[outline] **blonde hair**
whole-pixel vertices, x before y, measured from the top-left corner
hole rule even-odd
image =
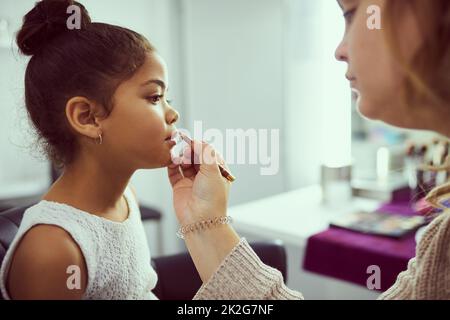
[[[442,201],[450,198],[450,181],[448,181],[442,185],[436,187],[428,193],[426,197],[426,201],[432,205],[438,208],[444,209],[448,208],[446,206],[442,205]],[[442,171],[450,171],[450,156],[447,156],[445,161],[443,165],[439,166],[434,166],[424,165],[425,169],[431,171],[435,172]]]
[[[410,107],[435,107],[443,109],[450,108],[450,0],[434,0],[430,1],[416,0],[409,0],[401,1],[387,0],[384,10],[384,30],[387,42],[404,73],[404,81],[401,92],[403,102]],[[411,9],[417,21],[419,29],[423,38],[423,43],[410,62],[403,58],[400,50],[396,25],[404,9]],[[435,188],[427,195],[426,200],[435,207],[444,208],[440,201],[450,197],[450,180],[442,185]],[[425,169],[433,171],[450,171],[450,157],[447,157],[443,165],[439,166],[429,166],[425,165]]]

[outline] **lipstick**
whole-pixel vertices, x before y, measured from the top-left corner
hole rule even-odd
[[[226,179],[231,182],[235,181],[236,179],[223,165],[219,164],[218,165],[219,169],[222,176]],[[192,147],[193,147],[193,141],[189,137],[184,134],[180,132],[178,132],[179,136],[188,144]]]

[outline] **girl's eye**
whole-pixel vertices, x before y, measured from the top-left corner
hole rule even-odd
[[[164,97],[161,95],[157,95],[155,96],[148,97],[146,98],[150,103],[154,104],[158,104],[161,100]]]
[[[355,8],[345,11],[343,15],[345,20],[347,24],[350,24],[352,21],[357,8]]]

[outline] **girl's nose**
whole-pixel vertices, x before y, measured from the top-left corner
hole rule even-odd
[[[170,107],[167,113],[166,114],[166,120],[167,124],[171,125],[172,124],[176,123],[179,118],[179,113],[174,109]]]

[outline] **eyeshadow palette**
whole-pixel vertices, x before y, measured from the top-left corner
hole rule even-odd
[[[372,212],[359,211],[336,218],[330,223],[330,226],[367,234],[371,234],[396,238],[400,238],[416,230],[427,223],[428,221],[424,216],[406,216],[393,213],[389,213],[376,211]]]

